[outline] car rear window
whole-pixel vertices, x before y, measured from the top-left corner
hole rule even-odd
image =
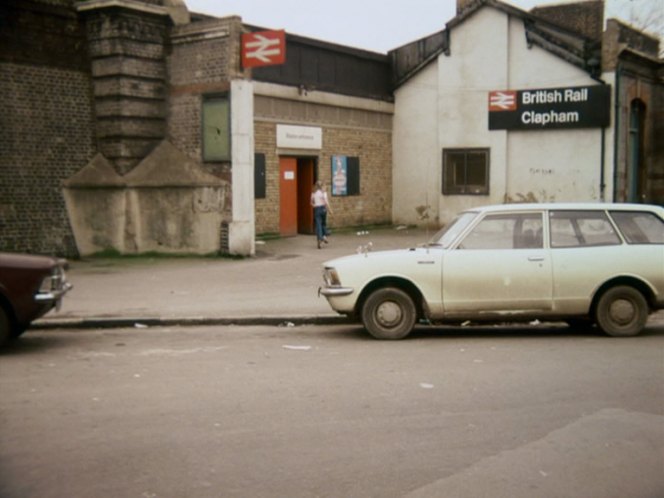
[[[626,240],[630,244],[664,244],[664,221],[652,212],[616,211],[611,211],[611,215]]]
[[[621,241],[613,226],[604,211],[550,211],[550,239],[552,248],[585,247],[621,244]]]

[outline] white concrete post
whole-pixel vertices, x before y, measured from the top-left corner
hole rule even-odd
[[[232,161],[232,221],[229,226],[229,253],[237,255],[250,256],[255,254],[255,207],[254,200],[254,164],[253,83],[246,80],[233,80],[231,84],[231,117]]]

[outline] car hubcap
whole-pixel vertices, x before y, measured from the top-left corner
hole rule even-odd
[[[623,325],[630,323],[634,318],[636,310],[632,302],[625,299],[618,299],[611,304],[609,311],[611,319],[616,323]]]
[[[383,326],[390,327],[394,326],[400,322],[402,317],[402,313],[401,309],[399,305],[391,301],[387,301],[380,304],[377,310],[376,316],[379,323]]]

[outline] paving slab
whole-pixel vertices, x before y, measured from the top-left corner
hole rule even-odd
[[[422,228],[388,227],[372,230],[346,231],[331,235],[329,244],[317,250],[315,236],[305,235],[261,241],[257,244],[255,257],[239,259],[194,257],[143,257],[89,258],[71,261],[68,277],[75,287],[66,297],[59,313],[52,312],[34,323],[36,327],[125,325],[136,323],[146,325],[164,323],[239,323],[246,322],[272,323],[292,320],[305,321],[327,321],[340,318],[317,292],[322,282],[323,263],[327,260],[357,252],[358,248],[371,243],[373,250],[407,248],[425,242],[431,234]]]

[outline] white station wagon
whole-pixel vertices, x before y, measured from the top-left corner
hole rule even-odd
[[[658,206],[626,204],[513,204],[476,208],[464,212],[423,246],[406,250],[367,252],[325,262],[324,285],[320,290],[335,311],[359,319],[371,335],[379,339],[401,339],[408,335],[419,320],[437,323],[486,322],[508,322],[538,319],[546,321],[563,320],[571,324],[592,321],[605,333],[614,336],[632,336],[641,332],[651,312],[664,308],[664,208]]]

